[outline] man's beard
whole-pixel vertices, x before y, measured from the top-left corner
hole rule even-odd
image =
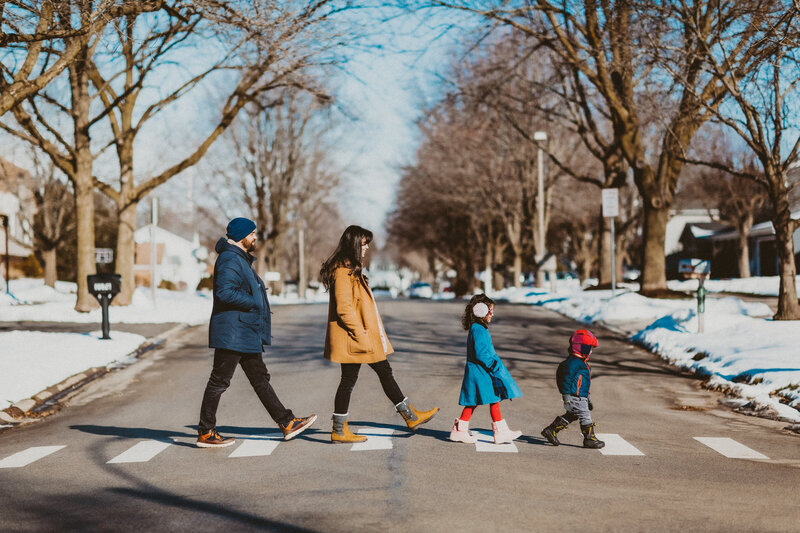
[[[246,249],[248,253],[251,253],[255,251],[256,249],[256,242],[251,242],[247,247]]]

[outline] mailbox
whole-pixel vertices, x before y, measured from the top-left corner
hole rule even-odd
[[[88,288],[89,292],[97,299],[101,306],[102,310],[102,339],[110,339],[109,332],[109,325],[108,308],[111,301],[121,290],[121,275],[117,274],[96,274],[87,276]]]

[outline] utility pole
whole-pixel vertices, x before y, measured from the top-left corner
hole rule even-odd
[[[301,227],[298,231],[298,297],[301,299],[305,299],[307,282],[306,278],[305,261],[304,229]]]
[[[156,306],[156,278],[157,258],[156,231],[156,227],[158,223],[158,199],[153,195],[151,197],[151,219],[150,232],[151,254],[151,298],[154,309]]]
[[[10,277],[9,273],[10,269],[9,234],[10,229],[9,226],[9,216],[4,214],[0,216],[4,228],[5,240],[5,270],[6,292],[8,294],[10,294],[9,283]]]
[[[533,138],[537,143],[537,208],[539,245],[536,259],[537,263],[536,284],[536,288],[543,288],[545,280],[544,261],[546,253],[545,240],[545,219],[544,212],[545,208],[544,189],[544,166],[542,144],[547,141],[547,133],[543,131],[535,131]]]

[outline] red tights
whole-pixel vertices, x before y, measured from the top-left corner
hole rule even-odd
[[[499,402],[490,404],[490,412],[493,423],[502,420],[502,417],[499,405]],[[473,413],[477,406],[466,406],[463,410],[460,419],[466,422],[469,421]]]

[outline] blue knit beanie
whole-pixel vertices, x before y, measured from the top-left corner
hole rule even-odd
[[[226,231],[226,236],[237,243],[246,237],[256,229],[256,224],[251,220],[243,217],[239,217],[231,220],[227,226]]]

